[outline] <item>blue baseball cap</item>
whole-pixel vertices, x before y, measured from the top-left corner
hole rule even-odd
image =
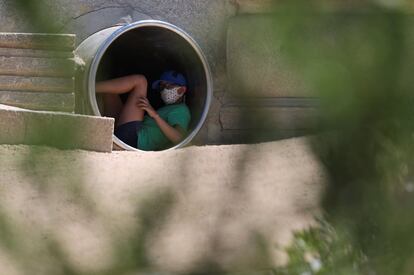
[[[187,84],[185,77],[182,74],[172,70],[168,71],[166,71],[161,75],[160,79],[154,82],[153,81],[152,88],[154,89],[158,89],[161,81],[165,81],[171,83],[181,86],[186,86]]]

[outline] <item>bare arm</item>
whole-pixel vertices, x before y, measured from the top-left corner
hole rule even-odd
[[[178,126],[174,127],[170,125],[163,119],[159,116],[159,115],[153,108],[150,104],[147,98],[142,97],[137,104],[137,106],[143,109],[147,112],[149,116],[153,118],[163,133],[169,140],[175,144],[179,143],[183,138],[184,136],[183,132],[185,131]]]
[[[180,130],[182,129],[178,126],[174,127],[171,126],[157,114],[153,119],[154,119],[161,130],[168,139],[175,144],[177,144],[183,139],[183,135]]]

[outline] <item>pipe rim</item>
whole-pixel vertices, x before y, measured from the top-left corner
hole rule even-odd
[[[95,86],[97,70],[100,62],[103,56],[109,47],[115,40],[128,31],[142,27],[160,27],[172,31],[188,42],[192,47],[196,53],[199,59],[202,63],[207,84],[207,89],[205,102],[202,114],[196,126],[188,136],[182,141],[176,145],[161,151],[168,151],[183,147],[189,143],[198,133],[207,119],[208,112],[211,104],[213,91],[213,85],[210,67],[207,61],[207,59],[198,43],[186,32],[180,28],[170,23],[158,20],[142,20],[121,27],[113,32],[98,49],[91,63],[88,75],[88,87],[89,99],[93,112],[97,115],[102,116],[99,110],[96,98]],[[115,144],[124,149],[132,151],[148,152],[130,146],[124,143],[113,134],[113,140]]]

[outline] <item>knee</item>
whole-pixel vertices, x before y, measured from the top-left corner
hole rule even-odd
[[[148,84],[146,77],[143,75],[137,74],[135,74],[131,76],[133,83],[134,81],[135,86],[145,87],[146,88]]]
[[[134,83],[134,88],[132,92],[133,95],[140,97],[146,97],[147,95],[147,89],[148,83],[146,77],[142,75],[136,74],[137,75],[132,75],[131,78]]]

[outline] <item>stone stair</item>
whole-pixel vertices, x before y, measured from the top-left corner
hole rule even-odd
[[[64,149],[79,149],[96,151],[101,152],[112,152],[112,137],[114,125],[114,119],[110,118],[80,115],[61,112],[41,111],[28,110],[0,104],[0,144],[16,144],[39,145],[46,145]]]
[[[13,106],[35,110],[62,111],[72,113],[75,109],[75,99],[74,86],[75,64],[73,51],[75,46],[75,35],[67,34],[43,34],[21,33],[0,33],[0,104],[5,104]]]
[[[114,123],[113,118],[106,118],[80,115],[74,114],[75,108],[75,61],[74,57],[75,35],[69,34],[43,34],[21,33],[0,33],[0,144],[16,144],[47,145],[67,149],[81,149],[105,152],[112,152],[112,138]]]

